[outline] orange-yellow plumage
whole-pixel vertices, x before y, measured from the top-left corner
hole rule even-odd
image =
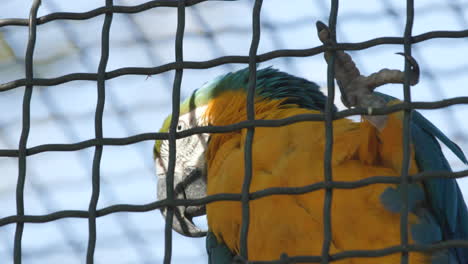
[[[261,198],[250,202],[250,224],[248,242],[250,260],[277,260],[283,252],[291,256],[298,255],[320,255],[323,241],[323,218],[324,190],[301,195],[278,195]],[[323,122],[302,122],[276,128],[256,128],[253,145],[253,175],[250,190],[252,192],[272,187],[295,187],[313,184],[324,180],[323,169],[325,130]],[[333,169],[333,179],[337,181],[353,181],[373,176],[395,176],[400,174],[402,151],[401,145],[402,139],[400,113],[389,115],[386,127],[380,132],[367,122],[355,122],[345,119],[334,121],[334,139],[332,165]],[[391,212],[384,207],[379,200],[382,192],[391,185],[387,184],[375,184],[361,188],[345,190],[336,188],[333,192],[332,213],[332,235],[331,254],[346,250],[379,249],[400,244],[400,214]],[[207,155],[208,169],[208,195],[219,193],[240,193],[244,177],[244,142],[246,133],[246,129],[236,132],[212,135]],[[239,253],[239,244],[241,221],[241,202],[226,201],[207,204],[208,223],[211,231],[235,253]],[[226,125],[246,120],[245,92],[240,91],[227,91],[210,101],[204,118],[210,125]],[[256,119],[280,119],[299,114],[317,113],[317,111],[298,108],[293,105],[281,105],[282,100],[258,100],[255,104]],[[385,257],[350,259],[335,262],[340,264],[363,263],[395,264],[400,262],[400,254],[394,254]],[[410,264],[429,263],[429,257],[419,253],[410,253]],[[417,168],[414,159],[411,158],[410,173],[417,173]],[[417,221],[414,215],[410,214],[410,222]]]

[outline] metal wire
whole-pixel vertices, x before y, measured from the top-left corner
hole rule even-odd
[[[150,252],[145,247],[137,246],[144,242],[141,236],[134,227],[135,225],[125,216],[119,216],[116,220],[125,234],[130,239],[130,243],[134,245],[133,249],[137,251],[140,258],[137,263],[144,263],[145,256],[151,256]],[[133,134],[136,132],[130,129],[135,125],[133,124],[129,124],[131,121],[127,114],[127,111],[119,109],[118,106],[123,104],[115,99],[113,88],[111,83],[106,83],[106,92],[109,96],[106,99],[108,109],[113,106],[118,109],[122,125],[127,130],[128,134]],[[58,118],[63,124],[59,127],[63,128],[65,134],[70,136],[70,141],[76,141],[79,137],[73,128],[71,120],[67,120],[63,115]],[[74,48],[79,49],[76,44],[78,42],[77,38],[79,38],[72,29],[65,24],[64,21],[59,20],[59,25],[63,31],[67,39],[74,44]],[[50,94],[44,91],[40,94],[45,104],[51,111],[57,115],[60,115],[60,111],[55,102],[50,96]],[[79,55],[78,54],[80,62],[86,70],[93,71],[94,68],[91,61],[92,58],[84,52],[80,50]],[[110,200],[116,200],[118,196],[111,188],[106,188],[109,184],[107,179],[101,177],[100,181],[105,189],[104,191]],[[81,251],[79,245],[68,236],[65,236],[67,242],[73,249],[75,254],[78,256]],[[80,160],[83,167],[88,167],[87,162],[87,155],[80,151]],[[53,9],[57,9],[54,2],[49,0],[41,6],[49,7],[53,7]],[[68,234],[72,231],[63,226],[61,232]],[[140,148],[141,156],[146,156],[147,150],[143,148]],[[153,162],[147,162],[147,165],[152,171],[153,167]],[[153,54],[148,54],[148,58],[155,60],[156,56]],[[137,31],[138,27],[132,27]],[[45,195],[41,195],[41,197],[48,197]]]
[[[256,120],[254,112],[254,92],[256,81],[256,64],[276,58],[304,57],[316,55],[328,51],[345,50],[361,50],[384,44],[403,45],[405,54],[410,55],[413,44],[436,38],[468,38],[468,30],[452,31],[433,31],[413,36],[414,4],[412,0],[406,0],[406,23],[403,37],[381,37],[357,43],[336,43],[336,27],[338,15],[338,0],[331,0],[329,23],[333,44],[303,49],[280,49],[257,55],[260,39],[262,0],[255,0],[252,15],[252,40],[248,56],[223,56],[212,60],[197,62],[183,60],[183,45],[185,21],[185,8],[200,3],[205,0],[150,1],[140,5],[130,6],[113,5],[113,0],[106,0],[106,6],[82,13],[54,13],[41,17],[36,17],[41,0],[34,0],[29,19],[0,19],[0,27],[17,26],[29,26],[29,35],[25,63],[25,78],[6,83],[0,84],[0,92],[24,86],[22,130],[18,149],[0,149],[0,157],[17,157],[19,170],[16,188],[16,214],[0,218],[0,227],[16,223],[14,246],[14,263],[22,263],[22,236],[25,223],[45,223],[67,218],[81,218],[88,219],[89,232],[86,263],[94,263],[94,253],[96,245],[96,218],[120,212],[147,212],[167,207],[165,235],[164,263],[171,264],[172,252],[172,223],[176,206],[202,205],[218,201],[240,201],[242,205],[242,215],[240,261],[246,263],[283,263],[287,262],[302,263],[306,262],[325,263],[352,257],[378,257],[401,252],[401,263],[408,263],[409,252],[424,252],[455,247],[468,248],[468,241],[453,240],[425,246],[408,243],[408,184],[432,178],[459,178],[468,176],[468,170],[457,172],[424,172],[409,176],[410,130],[411,110],[416,109],[438,109],[453,105],[468,104],[468,97],[459,97],[433,102],[412,102],[409,86],[409,62],[405,64],[404,102],[375,110],[375,114],[386,114],[404,110],[403,131],[403,164],[400,177],[386,176],[376,176],[352,182],[333,181],[331,165],[333,138],[332,121],[354,115],[367,113],[366,109],[352,109],[336,112],[331,111],[334,99],[334,55],[328,67],[328,96],[325,113],[300,115],[278,120]],[[321,256],[282,256],[272,261],[248,261],[249,201],[272,195],[298,195],[319,190],[325,190],[324,209],[324,238]],[[271,188],[254,192],[249,192],[252,175],[252,143],[256,127],[277,127],[305,121],[325,121],[326,139],[324,158],[324,181],[301,187],[285,187]],[[404,202],[401,217],[401,244],[378,250],[356,250],[330,254],[331,232],[331,210],[333,189],[347,189],[363,187],[372,184],[401,184]],[[173,182],[177,139],[200,133],[228,133],[240,129],[247,129],[245,148],[245,176],[241,193],[211,195],[201,199],[176,199],[173,192]],[[97,210],[100,191],[100,169],[103,146],[123,146],[156,139],[169,140],[170,159],[167,178],[167,199],[139,205],[117,204]],[[226,126],[199,127],[180,132],[176,130],[179,115],[181,83],[184,69],[205,69],[231,63],[249,63],[249,78],[247,102],[247,120]],[[126,75],[152,75],[166,72],[175,70],[172,99],[172,120],[169,133],[147,133],[117,138],[107,138],[103,136],[103,118],[107,80]],[[92,193],[88,210],[65,210],[42,215],[26,215],[24,211],[24,187],[26,175],[26,161],[28,156],[51,151],[76,151],[91,147],[95,148],[92,172]],[[96,81],[98,94],[95,115],[95,138],[71,144],[46,144],[27,148],[30,125],[31,99],[33,86],[52,86],[76,80]],[[133,14],[158,7],[173,7],[178,9],[174,62],[154,67],[127,67],[106,72],[109,53],[110,28],[114,13]],[[97,73],[74,73],[52,78],[33,78],[33,56],[37,31],[37,26],[56,20],[85,20],[104,14],[101,45],[101,57]]]
[[[103,118],[105,99],[105,73],[109,57],[109,47],[110,29],[113,16],[113,12],[106,12],[103,25],[101,44],[101,57],[98,68],[97,79],[97,102],[95,116],[95,139],[103,139]],[[86,256],[87,263],[94,263],[94,255],[96,244],[96,210],[100,192],[100,167],[103,149],[103,145],[96,145],[94,155],[92,169],[92,193],[89,205],[89,215],[88,219],[89,223],[89,234],[88,239],[87,258]],[[106,0],[106,7],[109,8],[113,6],[113,0]]]
[[[176,158],[176,137],[180,108],[180,92],[183,72],[183,68],[177,68],[174,80],[172,99],[172,117],[169,130],[169,159],[168,170],[166,178],[166,188],[167,192],[166,194],[167,200],[172,201],[174,200],[174,173]],[[175,41],[175,57],[176,63],[183,63],[183,41],[185,26],[185,7],[186,5],[185,0],[179,0],[178,3],[176,40]],[[165,233],[165,240],[164,263],[167,264],[171,263],[172,249],[172,228],[174,213],[174,207],[171,206],[167,207]]]
[[[149,67],[126,67],[107,72],[105,76],[106,80],[108,80],[125,75],[154,75],[166,72],[180,68],[189,69],[206,69],[230,63],[249,63],[249,56],[224,56],[211,60],[199,62],[189,61],[168,63],[160,66],[148,68]],[[379,45],[388,44],[404,44],[404,38],[392,37],[383,37],[357,43],[344,43],[338,44],[333,47],[326,48],[322,46],[306,49],[289,49],[277,50],[258,55],[257,63],[263,62],[277,58],[284,57],[306,57],[322,53],[327,50],[360,50],[365,49]],[[25,79],[20,79],[0,85],[0,92],[5,91],[28,84],[43,86],[51,86],[61,84],[72,81],[81,80],[97,81],[97,74],[93,73],[74,73],[55,78],[35,78],[29,82]],[[468,37],[468,30],[462,30],[460,31],[433,31],[414,36],[410,39],[412,44],[435,38],[463,38]]]
[[[247,261],[248,259],[248,234],[250,222],[250,207],[249,202],[250,198],[249,195],[252,178],[252,173],[253,167],[252,162],[253,158],[252,149],[255,127],[247,128],[247,131],[244,148],[244,171],[245,169],[241,195],[242,209],[242,221],[240,237],[240,257]],[[252,15],[252,39],[249,54],[249,77],[247,95],[247,118],[249,122],[255,120],[255,111],[254,104],[257,70],[256,64],[257,62],[257,55],[260,39],[260,14],[263,1],[261,0],[255,0]]]
[[[328,264],[330,260],[330,247],[332,239],[331,211],[333,190],[328,184],[333,181],[332,172],[333,137],[333,111],[335,95],[335,88],[334,84],[335,76],[335,65],[336,53],[332,51],[330,58],[330,63],[328,63],[327,74],[327,99],[325,107],[325,133],[326,139],[325,139],[324,162],[324,182],[326,186],[323,213],[324,238],[322,247],[321,260],[321,264]],[[331,4],[329,20],[330,38],[331,45],[336,43],[336,27],[338,15],[338,0],[332,0]]]
[[[401,245],[405,250],[408,246],[408,224],[409,206],[408,191],[409,193],[408,177],[410,162],[410,156],[411,132],[410,127],[412,109],[404,110],[402,134],[403,132],[403,152],[401,173],[402,183],[401,182],[402,198],[403,204],[401,209],[400,224],[400,233]],[[406,5],[406,24],[404,34],[404,51],[406,56],[411,56],[411,44],[409,41],[412,31],[414,16],[414,5],[413,0],[407,0]],[[411,103],[410,78],[410,64],[408,60],[405,60],[405,75],[403,87],[404,95],[404,102]],[[407,264],[409,260],[409,253],[404,250],[401,254],[401,264]]]
[[[18,167],[18,177],[16,193],[16,198],[17,216],[24,216],[24,190],[26,174],[26,149],[30,128],[30,109],[33,85],[26,85],[23,100],[23,107],[22,111],[23,115],[22,130],[19,144]],[[26,58],[25,69],[26,79],[30,81],[33,77],[33,57],[36,40],[36,19],[41,0],[34,0],[30,13],[29,22],[29,38],[26,53]],[[24,227],[24,223],[17,223],[16,226],[14,244],[14,257],[15,263],[21,263],[22,242],[22,238]]]

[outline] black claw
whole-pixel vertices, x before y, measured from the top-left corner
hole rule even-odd
[[[411,77],[410,84],[413,85],[417,84],[419,81],[420,74],[420,70],[419,66],[417,62],[413,57],[402,52],[401,52],[394,53],[405,57],[406,60],[410,63],[411,67],[412,74]]]
[[[316,24],[317,32],[320,33],[320,31],[324,30],[328,30],[328,26],[322,22],[321,21],[317,21]]]
[[[322,22],[321,21],[317,21],[316,24],[317,32],[318,36],[322,43],[326,44],[330,44],[332,43],[330,39],[330,31],[328,26]],[[321,35],[323,34],[327,34],[325,36]]]

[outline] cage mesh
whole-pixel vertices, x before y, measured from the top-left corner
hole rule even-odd
[[[468,247],[468,241],[447,241],[432,246],[408,245],[407,212],[401,215],[401,245],[379,250],[348,251],[329,255],[331,237],[330,212],[333,188],[354,188],[379,183],[399,183],[403,185],[431,177],[448,177],[461,178],[468,175],[466,168],[451,159],[451,165],[459,171],[454,173],[423,173],[408,176],[409,154],[409,122],[412,109],[442,109],[437,112],[425,112],[465,149],[466,139],[463,123],[468,98],[463,86],[468,80],[464,73],[468,70],[464,48],[468,34],[467,24],[468,2],[456,1],[441,3],[434,1],[380,1],[365,3],[354,7],[338,1],[298,1],[297,5],[306,15],[279,1],[210,2],[201,0],[132,2],[107,0],[99,7],[85,1],[80,5],[63,6],[62,2],[53,0],[28,2],[5,0],[5,12],[0,20],[0,101],[3,108],[0,124],[0,163],[4,171],[5,182],[0,188],[0,198],[5,206],[0,215],[0,258],[3,263],[79,263],[107,263],[185,263],[195,256],[204,264],[204,240],[183,238],[171,233],[172,206],[201,204],[221,200],[233,200],[242,202],[243,220],[239,261],[247,261],[249,201],[278,193],[298,194],[325,189],[323,250],[320,256],[282,256],[272,263],[301,262],[327,263],[344,258],[381,256],[401,252],[401,263],[408,263],[408,252],[430,250],[457,246]],[[321,52],[340,49],[350,51],[363,71],[391,66],[404,60],[385,55],[396,49],[415,56],[423,69],[420,88],[394,85],[383,91],[404,98],[402,104],[375,110],[376,114],[405,110],[403,169],[399,178],[377,176],[354,182],[334,182],[331,169],[333,120],[367,113],[362,109],[343,110],[333,114],[331,107],[336,100],[333,67],[324,64]],[[175,139],[199,133],[220,133],[247,128],[244,185],[240,194],[222,194],[191,201],[173,199],[171,172],[167,177],[168,199],[157,202],[150,146],[155,139],[169,140],[170,156],[175,157]],[[325,181],[298,188],[276,188],[248,193],[252,172],[251,148],[255,127],[288,125],[300,121],[325,121],[327,139],[324,157]],[[202,127],[176,133],[176,117],[168,133],[154,133],[172,104],[172,116],[178,116],[180,98],[214,75],[246,66],[250,68],[247,121],[223,127]],[[253,93],[257,63],[270,64],[294,74],[305,76],[327,87],[328,100],[325,114],[297,116],[281,120],[256,120],[253,111]],[[316,41],[315,24],[317,20],[327,21],[338,44],[325,47]],[[169,207],[166,224],[156,211],[163,206]],[[357,33],[370,24],[376,24],[367,34]],[[175,162],[172,158],[168,170],[173,172]],[[195,249],[187,251],[187,243]]]

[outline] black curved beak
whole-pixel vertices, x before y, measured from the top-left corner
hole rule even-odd
[[[206,235],[207,231],[201,229],[193,223],[193,217],[200,216],[206,214],[206,209],[204,205],[197,205],[195,206],[178,206],[175,208],[172,228],[177,232],[182,235],[190,237],[201,237]],[[203,176],[203,171],[200,169],[193,169],[181,182],[175,182],[175,197],[179,199],[196,199],[205,197],[206,193],[206,181]],[[158,183],[158,199],[161,200],[166,198],[166,183],[165,178],[159,178]],[[161,212],[165,219],[167,215],[167,209],[162,207]]]

